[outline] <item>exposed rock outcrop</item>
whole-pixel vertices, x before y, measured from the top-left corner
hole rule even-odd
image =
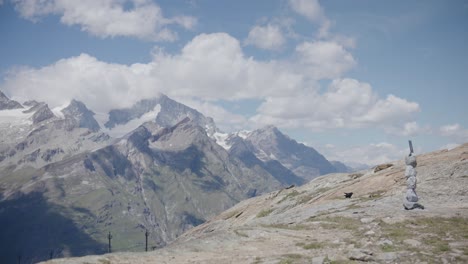
[[[22,108],[24,107],[19,103],[16,101],[9,99],[4,93],[0,91],[0,110],[5,110]]]

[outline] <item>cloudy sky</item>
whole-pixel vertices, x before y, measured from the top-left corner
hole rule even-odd
[[[72,98],[85,102],[95,113],[105,113],[113,108],[126,107],[141,99],[163,93],[214,118],[220,128],[227,132],[242,129],[252,129],[272,124],[299,141],[314,147],[330,159],[372,164],[398,159],[407,153],[407,140],[412,139],[418,153],[455,146],[468,140],[468,1],[412,0],[387,1],[383,0],[254,0],[219,1],[214,0],[0,0],[0,91],[21,102],[31,99],[47,102],[51,108],[66,105]]]

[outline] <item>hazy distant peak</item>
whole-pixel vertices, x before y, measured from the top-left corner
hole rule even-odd
[[[61,110],[65,118],[73,121],[77,127],[83,128],[87,128],[94,132],[99,131],[100,127],[98,123],[94,118],[94,112],[88,109],[85,104],[77,100],[73,99],[67,107]]]
[[[52,118],[55,117],[55,116],[46,103],[40,103],[30,109],[31,110],[32,110],[35,112],[32,117],[33,123],[36,124],[41,122]]]
[[[9,99],[4,93],[0,91],[0,110],[13,109],[23,108],[23,106],[19,103],[16,101]]]
[[[29,107],[34,107],[40,104],[41,103],[35,100],[29,100],[25,102],[24,101],[23,105]]]

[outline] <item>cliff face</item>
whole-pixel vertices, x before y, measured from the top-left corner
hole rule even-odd
[[[204,223],[188,231],[166,248],[148,253],[124,253],[51,261],[46,263],[100,263],[108,260],[114,263],[220,263],[224,262],[241,263],[326,263],[332,261],[368,261],[376,263],[412,263],[425,262],[448,263],[467,263],[468,231],[468,143],[449,151],[440,151],[417,156],[418,162],[418,194],[425,209],[406,211],[402,207],[406,188],[403,157],[392,166],[377,172],[371,170],[348,174],[335,174],[319,177],[300,187],[285,189],[246,200]],[[353,191],[353,198],[347,199],[342,195]]]

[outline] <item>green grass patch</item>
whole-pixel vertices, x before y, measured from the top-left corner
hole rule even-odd
[[[311,243],[298,243],[295,245],[304,248],[302,249],[310,250],[319,249],[324,247],[326,245],[323,243],[317,242],[313,242]]]
[[[381,245],[380,248],[383,252],[393,252],[397,251],[397,249],[394,245],[384,244],[385,245]]]
[[[273,209],[266,209],[261,211],[255,216],[258,218],[265,217],[269,215],[273,212]]]
[[[297,190],[293,190],[286,195],[279,201],[278,200],[278,204],[279,204],[285,201],[286,200],[294,197],[300,195],[300,194]]]
[[[355,231],[359,228],[361,224],[359,220],[353,218],[336,216],[334,217],[326,217],[317,219],[313,219],[313,221],[320,221],[320,225],[324,228],[329,229],[344,229],[348,230]]]
[[[304,257],[302,255],[298,254],[286,254],[281,256],[284,257],[277,263],[280,264],[292,264],[299,260],[300,260]]]
[[[312,200],[312,199],[325,192],[333,188],[326,187],[322,187],[324,188],[320,188],[313,191],[313,193],[310,193],[306,195],[304,195],[298,198],[297,201],[296,205],[301,204],[307,203]]]
[[[247,234],[238,230],[234,230],[234,233],[239,236],[243,237],[247,237],[245,238],[249,237]]]
[[[309,226],[303,225],[297,225],[279,224],[273,224],[269,225],[262,225],[262,227],[271,228],[283,229],[294,230],[309,230],[310,228]]]
[[[382,198],[382,197],[385,192],[386,191],[380,190],[371,193],[365,196],[358,197],[359,201],[362,202],[373,200],[379,199]]]
[[[98,259],[99,262],[103,264],[111,264],[111,261],[107,259]]]
[[[439,217],[433,217],[429,218],[416,218],[402,222],[393,224],[386,224],[382,222],[380,224],[383,238],[384,236],[396,242],[394,246],[395,251],[406,248],[402,241],[411,238],[419,240],[423,244],[418,248],[425,248],[426,251],[432,252],[435,254],[442,254],[451,250],[447,239],[462,241],[465,240],[468,233],[468,226],[467,221],[468,219],[460,217],[445,218]],[[467,249],[464,253],[468,253]]]
[[[251,264],[258,264],[262,263],[262,261],[260,257],[256,257],[253,263]]]
[[[347,206],[345,210],[348,210],[359,209],[363,208],[363,206],[356,204],[352,204],[348,206]]]
[[[303,256],[299,254],[286,254],[282,256],[290,259],[299,259],[303,258]]]
[[[431,246],[432,249],[435,254],[438,254],[449,251],[450,249],[448,242],[436,237],[432,237],[428,238],[424,238],[422,242],[427,245]]]

